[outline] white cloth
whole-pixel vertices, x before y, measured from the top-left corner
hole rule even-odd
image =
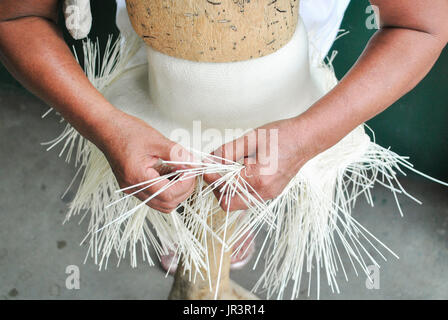
[[[133,32],[133,29],[127,13],[126,4],[125,0],[117,0],[116,24],[121,33],[125,35],[125,36],[129,35],[129,33]]]
[[[350,0],[301,0],[300,5],[300,15],[307,29],[310,43],[310,56],[315,57],[321,60],[327,56],[338,34],[346,10],[349,4]]]

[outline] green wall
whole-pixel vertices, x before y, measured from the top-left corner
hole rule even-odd
[[[410,156],[416,168],[439,178],[448,180],[448,72],[448,49],[445,49],[436,65],[428,76],[410,93],[404,97],[380,115],[367,123],[375,130],[377,142],[386,147],[391,146],[393,150],[402,155]],[[345,17],[342,28],[351,32],[336,42],[333,48],[339,52],[334,64],[338,77],[342,77],[356,61],[374,31],[366,29],[365,21],[368,16],[365,12],[366,8],[369,4],[367,0],[353,0]],[[102,0],[100,1],[92,1],[92,11],[95,18],[90,38],[94,39],[98,38],[103,45],[106,41],[108,33],[118,34],[114,25],[115,13],[115,0]],[[5,83],[16,86],[20,86],[7,72],[4,68],[0,65],[0,84]],[[73,41],[65,32],[65,38],[70,45],[80,48],[80,41]]]
[[[94,40],[97,39],[100,44],[103,48],[106,43],[110,34],[117,36],[119,32],[115,25],[116,5],[116,0],[92,0],[91,5],[92,14],[94,17],[92,27],[89,37]],[[77,50],[78,57],[82,57],[82,40],[74,40],[68,33],[65,27],[61,9],[60,8],[59,24],[62,30],[63,30],[64,38],[69,46]],[[0,84],[8,84],[18,87],[22,87],[8,72],[0,62]]]
[[[426,173],[448,181],[448,51],[446,47],[437,63],[429,74],[415,89],[368,123],[375,131],[377,142],[385,147],[391,146],[392,150],[402,155],[407,155],[416,168]],[[356,61],[375,30],[368,30],[364,24],[368,16],[365,12],[369,2],[365,0],[352,0],[341,27],[351,32],[337,41],[332,49],[339,52],[334,64],[338,78],[342,77]]]

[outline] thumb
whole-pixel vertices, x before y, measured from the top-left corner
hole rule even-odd
[[[192,154],[184,148],[184,147],[177,143],[171,142],[165,147],[163,152],[161,152],[160,156],[163,160],[173,162],[168,164],[174,169],[184,169],[192,167],[191,163],[194,162],[194,158]]]

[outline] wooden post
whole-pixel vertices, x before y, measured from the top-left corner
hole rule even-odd
[[[194,282],[190,281],[189,272],[184,269],[182,265],[178,267],[174,277],[174,282],[168,298],[176,300],[209,300],[214,299],[216,289],[220,263],[222,246],[219,242],[215,240],[213,246],[211,237],[208,237],[208,256],[210,263],[210,275],[212,286],[212,290],[210,290],[210,283],[206,276],[204,280],[199,277]],[[230,272],[231,250],[224,253],[222,261],[222,267],[218,290],[218,294],[217,298],[220,300],[258,300],[256,296],[234,282],[230,278]],[[209,218],[209,226],[216,232],[224,222],[227,213],[221,210],[213,215],[213,223]],[[227,228],[227,238],[229,238],[232,232],[232,228]],[[196,270],[192,270],[192,275],[194,275]],[[220,237],[224,236],[221,232]],[[206,275],[205,270],[202,274]]]

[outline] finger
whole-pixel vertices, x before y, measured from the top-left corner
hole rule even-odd
[[[263,200],[265,201],[273,199],[281,193],[286,186],[289,180],[283,185],[282,183],[284,182],[283,177],[277,175],[267,174],[263,173],[267,171],[265,171],[263,165],[256,164],[254,165],[250,165],[246,167],[242,174],[246,182],[248,183],[250,192],[257,200]]]
[[[125,192],[136,197],[151,207],[162,212],[171,212],[193,192],[195,185],[195,181],[194,177],[185,177],[185,174],[180,176],[176,175],[177,179],[170,180],[160,175],[156,168],[149,166],[138,175],[129,181],[133,181],[124,185],[136,186],[132,188],[128,187]],[[149,165],[154,165],[153,160]]]
[[[184,170],[192,167],[191,163],[195,162],[193,154],[188,151],[179,144],[172,142],[171,141],[169,146],[159,150],[165,150],[165,152],[161,152],[159,156],[163,159],[171,163],[167,163],[167,165],[157,166],[153,167],[158,175],[165,175],[177,170]],[[185,200],[190,195],[194,188],[195,184],[195,178],[193,174],[187,172],[179,176],[174,176],[176,179],[175,183],[171,183],[169,188],[156,197],[163,201],[165,200],[169,201],[172,199],[181,199],[181,201]],[[167,185],[167,181],[162,180],[162,181],[153,187],[149,188],[149,192],[156,192]],[[155,175],[152,171],[150,175]]]
[[[211,153],[212,155],[220,158],[211,157],[211,162],[212,161],[224,164],[231,164],[228,160],[235,162],[239,161],[244,158],[251,154],[255,153],[256,149],[256,135],[255,131],[251,131],[251,132],[237,139],[227,143],[223,145]],[[212,184],[222,177],[219,173],[210,173],[205,175],[204,174],[204,179],[208,184]]]
[[[128,195],[125,197],[133,196],[135,197],[151,208],[165,213],[168,213],[174,210],[178,203],[169,204],[158,199],[153,197],[151,193],[147,189],[149,188],[142,185],[141,186],[125,190],[124,192]],[[148,201],[149,197],[152,199]]]
[[[216,173],[211,173],[209,174],[204,174],[203,177],[205,182],[210,185],[214,183],[222,177],[220,174]]]
[[[176,181],[167,191],[167,195],[177,200],[181,200],[182,201],[188,198],[189,196],[193,191],[195,187],[196,183],[196,177],[190,174],[182,174],[182,175],[178,177]]]
[[[170,164],[176,169],[185,169],[193,167],[191,164],[195,162],[195,158],[194,155],[179,144],[175,143],[171,143],[173,144],[169,146],[168,150],[168,154],[162,159],[170,161],[175,162],[177,163]]]
[[[162,200],[156,197],[147,202],[146,201],[148,198],[152,197],[153,194],[147,190],[144,190],[136,195],[137,198],[144,202],[146,202],[145,204],[154,209],[164,213],[170,213],[176,209],[181,203],[184,200],[180,199],[174,199],[170,201],[168,201]]]
[[[256,131],[252,131],[247,134],[237,139],[227,143],[222,146],[214,151],[212,155],[225,159],[220,161],[224,164],[229,164],[229,162],[224,160],[230,160],[236,162],[243,158],[255,153],[256,149],[257,142]]]
[[[239,183],[242,187],[246,189],[248,194],[249,194],[258,201],[263,200],[267,200],[266,196],[269,194],[265,192],[268,186],[265,186],[265,181],[260,173],[260,168],[261,168],[259,164],[247,164],[248,158],[245,158],[245,166],[241,173]],[[247,197],[243,197],[249,202],[253,201]],[[241,195],[239,198],[241,199]]]
[[[220,206],[223,210],[227,212],[227,211],[232,212],[240,210],[244,210],[248,209],[248,207],[246,203],[247,199],[244,202],[243,198],[245,196],[236,195],[232,197],[228,194],[224,194],[217,190],[214,191],[214,192]]]
[[[146,205],[155,210],[159,211],[163,213],[170,213],[176,209],[176,207],[170,206],[166,206],[166,204],[157,199],[152,199],[152,200],[146,203]],[[137,195],[136,196],[139,200],[144,201],[149,197],[149,195],[145,193],[140,193]]]
[[[243,171],[242,170],[242,175],[243,179],[247,182],[248,186],[247,187],[250,193],[258,200],[269,200],[269,194],[267,191],[267,187],[265,182],[261,173],[261,166],[257,163],[258,164],[246,165]]]
[[[190,176],[191,177],[185,177],[185,175],[182,175],[172,180],[164,179],[159,180],[158,182],[148,187],[146,190],[147,193],[151,194],[154,198],[166,203],[178,202],[179,203],[187,199],[189,195],[193,192],[195,184],[195,178]],[[155,178],[160,177],[157,171],[152,168],[148,168],[149,175]]]
[[[249,161],[252,161],[248,158],[246,158],[244,162],[244,166],[245,166],[241,173],[242,178],[253,188],[255,188],[259,182],[261,176],[260,173],[260,165],[257,163],[254,164]]]
[[[214,182],[222,177],[219,173],[206,173],[208,174],[204,174],[203,177],[205,182],[210,185],[214,183]],[[202,161],[203,163],[213,165],[211,166],[221,163],[216,161],[219,159],[217,159],[211,155],[207,155]]]

